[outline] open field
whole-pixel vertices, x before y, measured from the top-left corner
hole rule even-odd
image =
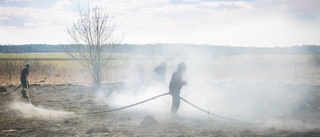
[[[140,106],[139,108],[135,107],[124,110],[109,113],[89,114],[75,114],[72,112],[86,112],[112,109],[113,107],[97,101],[96,94],[88,86],[72,85],[49,85],[39,86],[33,85],[30,90],[33,105],[27,104],[19,98],[19,92],[15,92],[8,96],[0,96],[1,100],[0,123],[0,135],[4,137],[7,136],[108,136],[125,137],[138,136],[142,137],[155,136],[184,136],[188,137],[197,136],[257,136],[261,137],[272,136],[310,136],[315,137],[320,135],[319,118],[319,86],[301,85],[241,85],[230,83],[227,85],[210,85],[222,89],[228,93],[231,99],[238,94],[260,94],[256,100],[252,100],[249,96],[240,102],[233,102],[236,100],[225,100],[225,103],[234,103],[246,108],[239,113],[233,113],[233,118],[242,114],[246,111],[256,111],[261,114],[244,121],[234,121],[221,119],[198,111],[185,103],[180,104],[185,108],[179,111],[180,119],[170,119],[169,114],[169,110],[170,106],[157,106],[161,113],[150,111],[148,104],[152,105],[158,101],[162,102],[168,99],[168,96],[152,101]],[[267,95],[272,96],[284,90],[291,90],[291,95],[286,100],[274,100],[262,95]],[[143,125],[141,123],[146,115],[151,115],[157,119],[158,124]],[[266,106],[273,101],[277,104],[278,112],[270,110],[273,109]],[[186,108],[196,110],[192,114],[184,109]],[[218,110],[213,108],[211,112],[220,114]],[[235,107],[229,106],[229,112],[234,111]],[[255,104],[255,107],[250,106],[251,102]],[[111,84],[109,88],[116,88]],[[113,99],[106,97],[107,101]],[[236,94],[234,90],[240,90]],[[301,97],[301,91],[305,94]],[[254,87],[254,90],[247,90]],[[13,91],[13,87],[8,89]],[[213,93],[212,98],[216,98]],[[211,105],[220,105],[218,103]],[[313,99],[309,98],[312,95]],[[296,106],[293,108],[289,106]]]
[[[177,64],[181,61],[185,61],[188,65],[189,73],[185,75],[192,75],[201,71],[202,81],[219,82],[233,82],[286,83],[320,84],[319,78],[320,76],[318,58],[311,56],[292,56],[288,55],[284,56],[279,55],[275,56],[258,55],[254,56],[232,56],[202,57],[196,56],[182,57],[143,56],[137,55],[127,55],[117,54],[112,59],[108,70],[105,71],[104,80],[107,82],[122,81],[129,78],[138,77],[147,81],[152,80],[152,73],[154,67],[165,61],[168,65],[166,78],[168,82],[171,73],[175,70]],[[0,62],[5,63],[5,59],[14,57],[16,59],[21,59],[21,57],[28,60],[16,61],[21,63],[16,67],[11,80],[8,79],[8,75],[0,66],[1,85],[12,84],[19,84],[19,72],[25,62],[29,62],[36,59],[36,63],[48,64],[53,66],[55,70],[51,70],[47,73],[36,66],[31,67],[30,82],[34,84],[39,84],[39,81],[47,80],[47,84],[69,84],[67,83],[77,84],[90,83],[90,78],[78,63],[63,53],[46,54],[44,53],[35,53],[31,54],[0,54]],[[134,74],[128,76],[126,73]],[[40,74],[37,70],[41,70]]]
[[[237,56],[203,57],[194,56],[188,57],[165,57],[127,56],[125,58],[113,60],[110,68],[105,71],[102,89],[95,91],[91,88],[90,77],[75,61],[42,61],[40,62],[55,64],[56,68],[48,72],[38,72],[36,67],[30,73],[29,80],[31,84],[30,90],[32,106],[20,98],[20,89],[7,96],[0,95],[0,136],[115,136],[119,137],[130,136],[212,136],[320,136],[320,101],[320,71],[316,62],[312,56]],[[167,92],[171,73],[175,70],[177,65],[181,61],[185,61],[187,65],[187,71],[184,78],[190,83],[182,89],[181,96],[193,103],[211,112],[228,118],[232,118],[240,121],[222,119],[202,112],[183,102],[178,112],[179,119],[171,119],[169,115],[171,98],[167,96],[124,110],[107,113],[92,114],[88,115],[77,114],[73,112],[88,112],[106,110],[122,107]],[[158,83],[153,78],[153,68],[163,61],[167,61],[167,68],[166,79],[164,83]],[[19,71],[14,76],[11,80],[2,72],[0,84],[11,91],[19,84]],[[157,124],[145,125],[141,123],[146,115],[150,115],[157,119]],[[49,55],[40,56],[47,59]],[[39,57],[40,55],[30,55]]]

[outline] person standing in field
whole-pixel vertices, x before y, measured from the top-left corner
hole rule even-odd
[[[29,87],[28,77],[29,73],[29,69],[30,65],[28,63],[24,66],[26,67],[22,69],[20,75],[20,79],[22,88],[21,95],[22,93],[22,98],[27,99],[29,101],[27,94],[27,90]]]
[[[171,113],[171,117],[175,117],[177,116],[176,114],[180,106],[180,91],[182,87],[182,86],[187,85],[187,82],[185,81],[183,81],[183,75],[186,70],[186,64],[183,62],[182,62],[178,64],[178,69],[172,75],[169,86],[169,94],[172,95],[172,100]]]
[[[165,82],[166,68],[167,64],[166,66],[166,62],[162,62],[161,64],[154,69],[154,76],[155,80],[156,80],[160,82]]]

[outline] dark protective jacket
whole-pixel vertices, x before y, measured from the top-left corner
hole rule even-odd
[[[25,68],[21,70],[20,77],[21,84],[23,88],[28,88],[29,87],[28,84],[27,78],[29,73],[29,69],[27,68]]]
[[[172,75],[169,87],[169,93],[172,94],[180,94],[180,91],[182,87],[184,84],[183,85],[184,81],[183,83],[182,78],[183,73],[180,71],[175,71]]]
[[[28,76],[29,72],[28,68],[25,68],[21,70],[21,75],[20,73],[21,77],[22,78],[26,78]]]
[[[166,65],[164,64],[162,64],[158,66],[154,69],[155,77],[155,79],[159,81],[165,81],[166,69]]]

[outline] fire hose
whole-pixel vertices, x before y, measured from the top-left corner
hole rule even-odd
[[[100,111],[86,112],[77,112],[74,114],[93,114],[102,113],[106,113],[120,110],[135,106],[149,101],[152,100],[153,100],[159,97],[164,96],[170,94],[168,93],[164,93],[166,94],[162,94],[148,99],[137,103],[133,104],[123,107],[110,110]]]
[[[18,89],[21,85],[20,83],[20,85],[13,90],[13,91],[5,93],[6,94],[0,94],[3,95],[7,95],[12,93]]]
[[[13,90],[9,92],[2,94],[0,94],[5,96],[10,94],[17,90],[20,86],[21,87],[22,84],[21,84],[18,86]],[[29,92],[27,91],[26,90],[27,97],[27,101],[31,103],[30,96]],[[27,90],[29,88],[29,84],[28,84],[27,85]],[[27,80],[27,84],[28,82]]]
[[[126,106],[119,108],[108,110],[100,111],[84,112],[75,112],[75,114],[91,114],[106,113],[110,112],[117,111],[131,107],[147,102],[163,96],[168,95],[170,94],[168,93],[163,93],[165,94],[161,94],[148,99],[142,101],[137,103]],[[191,103],[185,99],[181,97],[179,98],[188,104],[194,107],[203,112],[208,113],[206,114],[210,115],[223,119],[227,120],[236,121],[240,122],[240,120],[224,117],[210,112],[203,109]]]
[[[144,100],[140,102],[136,103],[126,106],[119,108],[108,110],[100,111],[84,112],[75,112],[75,114],[94,114],[103,113],[107,113],[115,111],[117,111],[128,108],[144,103],[155,99],[166,95],[169,95],[169,93],[163,93],[165,94],[161,94],[148,99]],[[188,104],[209,115],[210,115],[223,119],[234,121],[241,121],[239,120],[238,120],[230,118],[225,117],[212,113],[201,108],[191,103],[185,99],[181,97],[179,98]],[[5,94],[1,94],[3,95],[7,95],[10,94],[18,89],[21,85],[21,83],[19,86],[12,91]],[[28,101],[31,103],[29,96],[28,97]]]

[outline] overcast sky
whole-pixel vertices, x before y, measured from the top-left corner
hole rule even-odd
[[[320,0],[99,0],[91,0],[91,2],[105,6],[117,22],[117,32],[125,34],[124,43],[136,43],[140,44],[151,43],[179,43],[202,44],[239,46],[255,46],[264,47],[287,46],[310,44],[315,44],[320,45]],[[69,42],[69,38],[65,31],[66,27],[66,23],[73,21],[73,9],[75,9],[75,4],[88,2],[88,0],[0,0],[0,44],[60,44]]]

